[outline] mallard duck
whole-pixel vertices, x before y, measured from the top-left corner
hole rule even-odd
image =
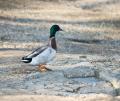
[[[57,25],[53,25],[50,29],[50,33],[49,40],[48,44],[45,46],[40,47],[38,48],[34,51],[28,55],[24,57],[23,56],[21,61],[25,63],[29,63],[31,65],[38,65],[39,67],[39,69],[41,72],[51,70],[47,68],[46,67],[45,65],[50,62],[55,58],[57,49],[56,41],[55,36],[57,31],[62,31],[62,29]]]

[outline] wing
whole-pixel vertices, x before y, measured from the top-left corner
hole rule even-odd
[[[43,46],[38,48],[30,54],[25,57],[30,58],[31,58],[35,57],[41,53],[46,49],[49,47],[47,46]]]

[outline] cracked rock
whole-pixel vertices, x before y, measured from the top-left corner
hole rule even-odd
[[[81,89],[77,92],[81,94],[90,93],[103,93],[112,95],[116,95],[116,93],[114,89],[110,83],[105,81],[100,81],[102,82],[98,82],[93,85],[90,85],[80,88]]]
[[[97,77],[103,80],[107,80],[106,81],[110,82],[116,91],[116,95],[120,95],[120,74],[114,73],[110,71],[106,70],[101,71],[99,73],[99,77]]]

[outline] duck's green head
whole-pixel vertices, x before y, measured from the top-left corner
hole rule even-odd
[[[50,38],[53,37],[55,37],[56,32],[58,31],[62,31],[62,29],[57,25],[53,25],[50,29]]]

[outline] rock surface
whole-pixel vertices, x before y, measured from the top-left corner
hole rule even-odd
[[[8,94],[31,94],[58,95],[66,96],[75,95],[85,94],[94,93],[102,93],[111,95],[116,96],[114,95],[119,95],[119,91],[120,90],[116,90],[116,87],[120,88],[119,87],[118,85],[116,86],[113,85],[116,84],[112,82],[112,80],[115,82],[116,79],[111,78],[111,73],[108,75],[103,72],[105,72],[104,69],[101,68],[101,70],[97,68],[92,63],[88,62],[88,60],[91,56],[92,55],[87,56],[82,62],[83,58],[81,57],[82,58],[77,58],[80,56],[76,55],[71,55],[67,54],[66,57],[64,54],[64,57],[60,57],[61,56],[61,53],[57,55],[59,58],[56,59],[56,61],[54,61],[54,65],[48,65],[48,69],[49,68],[54,70],[52,71],[41,73],[37,70],[37,67],[31,66],[24,64],[18,62],[19,58],[15,60],[16,64],[12,64],[12,68],[9,67],[11,67],[11,63],[6,70],[4,67],[0,69],[1,73],[0,82],[1,83],[0,88],[1,88],[0,93],[1,95]],[[74,58],[79,63],[77,64],[73,62]],[[96,57],[99,59],[101,58],[102,61],[103,57],[99,56],[101,57]],[[66,62],[62,60],[67,60],[69,59],[70,60]],[[18,63],[19,63],[18,67],[16,67],[17,63]],[[6,62],[7,64],[10,62]]]
[[[76,67],[70,68],[64,71],[64,76],[68,78],[80,78],[91,77],[95,77],[95,70],[93,68],[89,67],[82,66],[84,67]]]

